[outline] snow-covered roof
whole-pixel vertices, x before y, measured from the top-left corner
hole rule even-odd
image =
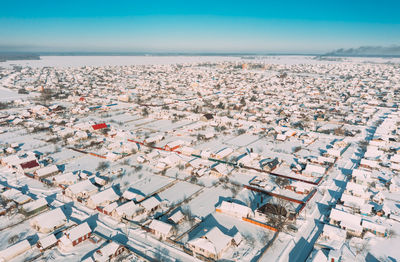
[[[233,169],[234,168],[229,168],[229,166],[225,164],[219,163],[216,164],[211,167],[216,170],[216,171],[222,175],[229,175],[229,174]]]
[[[227,235],[226,235],[220,230],[216,227],[214,227],[204,235],[203,236],[189,241],[188,244],[196,247],[201,248],[215,255],[219,254],[219,253],[229,245],[233,238]]]
[[[400,163],[400,154],[397,154],[393,155],[390,159],[390,161],[396,163]]]
[[[141,192],[133,192],[129,189],[123,192],[122,197],[128,200],[130,200],[141,201],[145,196],[146,195],[139,193]]]
[[[12,188],[11,189],[4,191],[6,192],[1,193],[2,197],[7,198],[5,199],[11,200],[16,198],[22,195],[23,195],[19,190]]]
[[[113,188],[109,188],[105,190],[91,196],[89,198],[95,205],[99,205],[105,202],[105,201],[109,201],[112,202],[118,200],[119,198],[118,194],[116,194]]]
[[[40,198],[38,199],[33,201],[29,203],[23,205],[22,208],[24,210],[27,212],[30,212],[42,207],[46,206],[48,204],[46,199],[44,198]]]
[[[105,206],[103,210],[106,212],[110,212],[109,213],[116,209],[118,207],[118,203],[117,202],[113,202],[109,204],[110,205]]]
[[[13,258],[18,255],[23,253],[31,248],[31,246],[28,240],[24,240],[7,248],[1,251],[0,252],[0,259],[6,261],[7,261]]]
[[[361,159],[360,164],[360,165],[364,165],[372,168],[378,168],[378,162],[373,160],[363,159]]]
[[[110,257],[111,256],[116,253],[116,252],[120,246],[120,245],[114,242],[110,242],[95,252],[93,256],[96,261],[109,261]]]
[[[247,217],[251,212],[252,214],[252,210],[248,207],[247,206],[231,202],[223,201],[222,200],[221,206],[220,204],[219,208],[222,212],[229,213],[234,213],[239,215],[243,217]]]
[[[115,209],[118,215],[122,216],[125,215],[129,217],[137,211],[143,208],[137,204],[136,204],[132,201],[128,201]]]
[[[183,219],[184,217],[183,213],[180,210],[176,212],[168,218],[170,220],[174,222],[175,223],[177,223]]]
[[[356,183],[350,182],[349,181],[346,185],[346,190],[351,191],[356,193],[361,194],[366,191],[367,191],[367,187],[366,187],[363,185],[361,185]]]
[[[331,239],[335,239],[342,240],[346,238],[346,231],[340,228],[327,224],[325,224],[323,228],[323,233],[321,234],[325,237],[329,237]]]
[[[311,164],[307,164],[307,165],[304,171],[306,173],[313,174],[311,173],[324,174],[326,170],[326,168],[325,167],[317,165]]]
[[[330,218],[337,221],[340,221],[341,226],[352,229],[357,232],[361,232],[362,231],[361,222],[361,217],[354,215],[338,209],[335,208],[331,210]]]
[[[39,239],[38,241],[43,249],[45,249],[53,245],[57,242],[57,240],[54,234],[51,234],[47,236]]]
[[[73,172],[69,172],[67,173],[58,175],[53,177],[53,180],[57,182],[58,183],[73,183],[78,181],[78,176],[72,173]]]
[[[222,158],[223,158],[229,155],[233,152],[233,149],[231,148],[224,148],[220,150],[216,153],[216,155],[217,157]]]
[[[145,209],[149,211],[150,210],[156,207],[160,204],[160,200],[159,202],[155,197],[151,197],[147,199],[140,203],[141,206],[145,208]]]
[[[68,188],[73,194],[77,194],[83,192],[90,192],[94,190],[97,190],[97,187],[93,185],[90,181],[91,180],[84,180],[68,187]]]
[[[58,227],[63,224],[66,223],[67,219],[64,213],[61,209],[62,208],[57,208],[48,212],[41,214],[36,217],[32,219],[31,223],[36,223],[40,228],[44,228],[53,229],[54,227]]]
[[[172,228],[172,225],[169,224],[159,220],[153,219],[149,226],[149,228],[153,230],[162,233],[160,234],[168,235]]]
[[[4,157],[2,158],[2,162],[6,164],[11,165],[18,164],[20,160],[20,158],[16,155],[9,155],[11,156]]]
[[[375,231],[380,233],[385,234],[386,230],[386,228],[382,225],[377,224],[367,220],[363,219],[362,222],[362,227],[370,230]]]
[[[42,177],[47,176],[50,174],[55,173],[59,171],[58,167],[55,165],[49,165],[51,166],[44,167],[35,171],[35,172],[38,177]]]
[[[373,180],[371,179],[372,173],[370,171],[359,169],[354,169],[352,173],[352,176],[358,180],[365,182],[370,182]]]
[[[89,226],[87,222],[85,222],[67,231],[65,234],[69,239],[69,240],[74,241],[85,235],[86,235],[92,231]]]
[[[344,193],[343,193],[341,197],[341,199],[344,203],[345,206],[353,206],[353,205],[358,208],[365,204],[365,200],[362,198],[355,196]]]

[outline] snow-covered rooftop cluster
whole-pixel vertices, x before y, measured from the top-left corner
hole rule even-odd
[[[155,62],[133,63],[121,60],[103,65],[71,61],[63,66],[42,66],[51,56],[34,66],[29,65],[0,67],[0,180],[0,260],[9,261],[61,259],[71,261],[107,261],[114,259],[133,261],[328,261],[369,260],[390,261],[400,258],[399,250],[392,248],[400,243],[400,159],[399,64],[395,61],[367,61],[353,58],[331,61],[308,57],[231,57],[178,59],[174,62]]]

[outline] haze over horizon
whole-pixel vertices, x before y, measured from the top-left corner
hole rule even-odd
[[[184,1],[153,1],[151,6],[145,2],[119,1],[110,2],[102,1],[73,1],[62,2],[39,1],[41,2],[24,1],[3,3],[0,12],[0,51],[21,52],[181,52],[268,53],[324,53],[341,48],[356,48],[362,46],[395,46],[400,44],[400,16],[396,15],[400,7],[400,2],[387,0],[379,3],[375,1],[348,1],[322,2],[313,0],[306,3],[295,1],[276,2],[268,1],[204,1],[196,3],[188,3]]]

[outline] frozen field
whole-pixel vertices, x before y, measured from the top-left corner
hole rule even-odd
[[[0,102],[8,101],[11,100],[27,98],[28,95],[19,94],[16,92],[6,88],[0,87]],[[2,64],[3,63],[0,63],[0,67]]]

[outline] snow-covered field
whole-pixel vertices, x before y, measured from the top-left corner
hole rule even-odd
[[[26,98],[29,95],[19,94],[12,90],[5,88],[0,87],[0,102],[9,101],[11,100],[22,99]],[[1,61],[0,63],[0,68],[1,66]]]

